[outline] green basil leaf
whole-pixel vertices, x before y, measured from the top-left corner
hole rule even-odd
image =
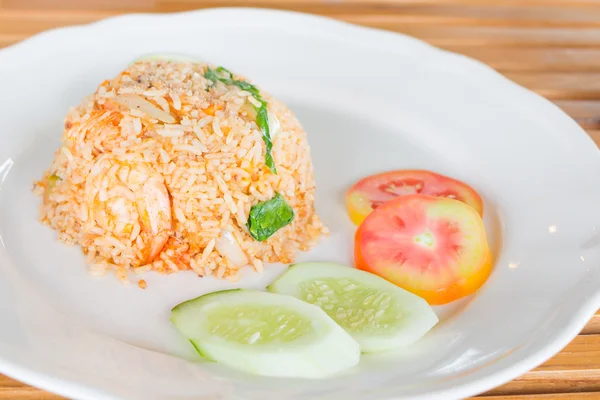
[[[230,71],[220,65],[215,71],[208,67],[204,75],[205,78],[213,82],[213,84],[219,81],[227,85],[234,85],[243,90],[251,93],[256,100],[261,103],[260,107],[255,107],[257,112],[256,118],[256,122],[262,134],[263,139],[266,145],[265,164],[273,174],[277,174],[277,172],[271,152],[272,148],[272,141],[270,135],[268,120],[267,103],[263,100],[257,87],[247,82],[233,79],[233,75]],[[227,78],[219,75],[219,73],[223,74],[223,73],[227,74]]]
[[[204,76],[206,79],[210,80],[213,84],[216,83],[217,80],[219,80],[219,77],[213,69],[208,68],[205,73]]]
[[[54,185],[60,180],[62,180],[58,175],[54,174],[53,174],[48,177],[48,181],[49,183]]]
[[[219,72],[224,72],[229,76],[227,77],[231,79],[233,75],[229,70],[221,66],[219,66],[216,71]]]
[[[46,199],[57,185],[62,179],[58,176],[55,174],[51,174],[48,178],[46,187],[44,191],[44,198]]]
[[[266,146],[265,163],[272,173],[277,174],[276,168],[274,162],[271,152],[272,148],[272,141],[270,135],[270,130],[268,122],[268,115],[267,106],[266,102],[262,102],[261,107],[257,109],[256,123],[261,131]]]
[[[255,86],[244,81],[233,81],[234,86],[235,85],[241,89],[249,92],[259,101],[261,101],[259,91]]]
[[[247,226],[252,237],[259,241],[263,241],[267,239],[280,229],[289,224],[294,219],[294,211],[281,194],[277,193],[274,197],[267,201],[258,203],[251,208]]]

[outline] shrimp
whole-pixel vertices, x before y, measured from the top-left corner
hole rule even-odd
[[[116,262],[126,260],[134,267],[150,263],[158,257],[172,233],[173,222],[170,196],[162,176],[154,170],[150,164],[142,161],[121,160],[117,156],[109,154],[99,155],[86,179],[84,196],[86,204],[83,208],[81,217],[86,243],[107,258],[111,258]]]
[[[138,211],[142,217],[143,232],[150,235],[149,239],[147,262],[154,260],[158,255],[168,240],[171,233],[172,223],[171,204],[169,194],[165,185],[155,179],[149,179],[142,187],[140,193],[142,197],[137,200]]]
[[[71,144],[71,151],[75,145],[87,142],[94,143],[96,152],[111,151],[121,140],[125,140],[126,136],[119,125],[124,115],[117,110],[106,110],[99,110],[91,112],[90,117],[84,120],[79,120],[75,122],[67,121],[68,126],[63,135],[63,142]]]

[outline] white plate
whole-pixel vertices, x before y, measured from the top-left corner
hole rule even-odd
[[[578,333],[600,304],[600,152],[576,123],[547,101],[509,81],[475,61],[436,49],[408,37],[300,14],[248,9],[220,9],[169,15],[135,15],[114,18],[86,26],[50,31],[0,52],[0,177],[3,181],[0,192],[0,372],[63,395],[80,399],[345,399],[450,399],[474,395],[514,378],[554,355]],[[132,60],[143,53],[164,51],[190,53],[244,74],[289,104],[309,132],[318,186],[318,210],[334,234],[302,259],[350,262],[353,227],[344,213],[343,193],[359,177],[391,168],[430,168],[469,182],[485,196],[486,222],[497,261],[491,278],[473,298],[437,310],[442,322],[416,345],[394,354],[364,357],[359,367],[334,379],[311,381],[251,377],[213,364],[188,362],[196,359],[193,351],[168,322],[169,309],[181,300],[233,284],[195,278],[190,272],[166,276],[147,275],[148,290],[119,284],[114,277],[88,278],[79,249],[56,244],[54,232],[36,222],[38,200],[31,192],[32,183],[49,164],[60,136],[65,111]],[[261,276],[248,272],[238,286],[261,288],[283,269],[277,265]]]

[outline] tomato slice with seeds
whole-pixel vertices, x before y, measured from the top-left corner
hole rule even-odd
[[[360,225],[367,215],[382,204],[399,196],[414,194],[419,194],[456,199],[473,207],[479,214],[483,216],[483,203],[481,197],[473,188],[462,182],[430,171],[422,170],[397,170],[374,175],[365,178],[356,183],[348,192],[346,198],[346,204],[350,218],[356,225]]]
[[[376,274],[421,297],[433,305],[445,304],[470,294],[480,288],[490,275],[492,268],[492,259],[483,222],[480,216],[473,208],[458,200],[424,195],[408,195],[395,198],[375,209],[363,222],[355,234],[355,262],[357,268]]]

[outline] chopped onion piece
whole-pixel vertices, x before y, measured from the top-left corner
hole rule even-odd
[[[131,95],[119,95],[114,98],[114,102],[115,102],[121,105],[132,109],[136,109],[144,113],[153,118],[165,123],[175,123],[176,121],[174,117],[170,114],[159,108],[140,96],[136,95]]]
[[[242,112],[246,112],[247,116],[255,120],[256,118],[257,113],[256,109],[253,104],[246,100],[239,110]]]
[[[237,267],[241,267],[248,264],[248,259],[231,232],[227,230],[223,230],[220,237],[215,241],[215,246],[217,250],[222,256],[227,258],[231,263]]]
[[[280,131],[280,122],[275,114],[269,111],[268,112],[268,121],[270,137],[274,138],[276,134]]]

